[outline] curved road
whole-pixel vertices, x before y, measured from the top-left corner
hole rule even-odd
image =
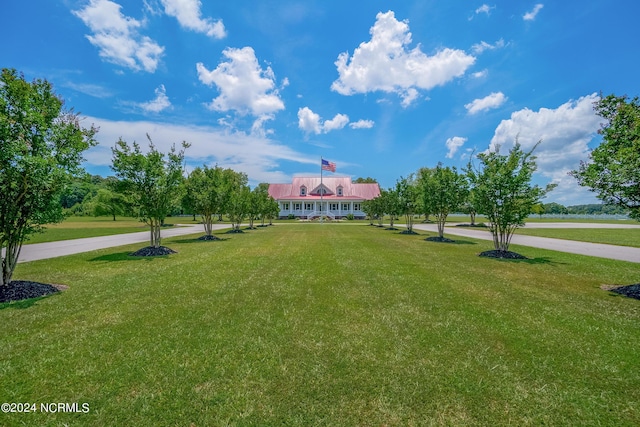
[[[593,243],[560,239],[522,235],[514,234],[510,243],[520,245],[576,254],[640,263],[640,248]],[[542,223],[531,223],[526,226],[532,228],[640,228],[640,226],[631,224],[604,224],[582,223],[544,223],[547,227],[542,227]],[[488,230],[482,230],[448,226],[445,230],[445,235],[453,235],[491,241],[492,237]],[[437,224],[415,224],[414,229],[437,232]]]
[[[25,262],[62,256],[106,248],[149,241],[149,232],[139,232],[107,236],[25,245],[23,246],[18,262]],[[619,246],[522,235],[514,235],[511,243],[520,245],[571,253],[626,261],[640,263],[640,248]],[[638,225],[626,224],[561,223],[544,223],[547,228],[640,228]],[[484,240],[492,240],[489,231],[456,227],[447,227],[445,234]],[[162,230],[162,238],[199,233],[204,233],[202,225],[188,225],[177,228]],[[414,229],[437,232],[437,226],[433,224],[415,224]],[[228,224],[215,224],[214,229],[230,228]],[[527,227],[543,228],[541,223],[529,223]]]

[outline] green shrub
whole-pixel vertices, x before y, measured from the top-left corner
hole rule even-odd
[[[355,217],[352,213],[348,213],[350,214],[346,215],[346,219],[349,220],[354,220],[355,218]]]

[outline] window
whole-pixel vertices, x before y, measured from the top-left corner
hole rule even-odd
[[[344,211],[348,211],[350,209],[349,204],[350,203],[343,203],[342,206],[342,210]]]
[[[302,203],[294,203],[294,209],[295,211],[299,211],[302,210]]]
[[[338,205],[340,204],[336,203],[331,203],[330,206],[330,210],[333,211],[337,211],[338,209]]]
[[[353,208],[354,211],[360,211],[361,209],[361,204],[359,203],[354,203]]]
[[[313,203],[305,203],[305,210],[311,210],[315,209],[313,207]]]
[[[326,190],[327,189],[321,188],[318,190],[318,194],[321,195],[326,195]]]
[[[337,196],[343,196],[343,188],[344,187],[341,186],[337,187]]]
[[[290,207],[289,203],[282,203],[282,210],[288,211],[289,209],[289,205]]]
[[[304,186],[301,186],[300,189],[300,196],[306,196],[307,190],[308,189]]]

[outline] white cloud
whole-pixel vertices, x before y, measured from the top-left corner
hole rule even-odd
[[[406,105],[417,97],[417,89],[427,90],[446,83],[462,75],[475,62],[475,58],[460,50],[445,48],[428,57],[418,46],[410,50],[411,35],[407,21],[397,21],[393,12],[378,13],[375,24],[370,30],[371,37],[369,41],[361,43],[350,58],[348,51],[341,53],[335,63],[340,77],[331,86],[332,90],[344,95],[377,91],[396,93],[403,98]]]
[[[474,54],[478,55],[482,53],[486,50],[492,50],[502,48],[506,45],[503,39],[500,39],[494,44],[493,45],[483,41],[477,44],[474,44],[471,49]]]
[[[461,146],[469,139],[464,137],[455,136],[451,138],[448,138],[445,144],[448,150],[447,155],[446,153],[446,158],[452,158]]]
[[[369,129],[373,127],[375,123],[371,120],[366,120],[362,119],[355,122],[350,123],[349,126],[353,129]]]
[[[200,0],[161,0],[167,15],[175,17],[183,28],[206,34],[208,36],[220,39],[226,37],[226,31],[222,20],[213,21],[209,18],[202,19],[201,14],[201,4]]]
[[[523,15],[523,20],[528,21],[534,21],[537,15],[544,6],[543,4],[536,4],[533,9],[529,12],[528,12]]]
[[[172,106],[169,99],[166,94],[166,90],[163,84],[159,86],[159,87],[155,89],[156,98],[150,101],[143,103],[137,105],[147,112],[151,112],[156,113],[160,112]]]
[[[100,144],[88,150],[85,156],[88,164],[98,166],[110,165],[112,157],[111,149],[120,136],[129,143],[137,141],[143,148],[147,147],[146,133],[150,135],[159,151],[166,153],[174,143],[178,146],[184,140],[192,145],[186,152],[187,163],[193,167],[205,163],[209,165],[216,164],[246,173],[253,182],[287,182],[291,178],[278,169],[281,161],[285,161],[311,165],[316,164],[317,160],[297,152],[277,141],[261,136],[248,133],[231,131],[212,127],[183,125],[146,121],[115,121],[99,118],[89,117],[84,120],[101,128],[96,137]]]
[[[502,121],[496,129],[490,145],[490,150],[495,150],[498,145],[503,153],[513,146],[516,137],[524,150],[530,150],[538,141],[543,140],[534,153],[537,157],[538,173],[560,185],[548,197],[558,201],[562,195],[564,204],[576,203],[587,198],[593,199],[593,195],[586,190],[579,187],[574,178],[566,176],[569,171],[577,168],[581,160],[587,160],[589,151],[588,144],[596,136],[601,120],[593,111],[593,104],[600,98],[594,93],[574,101],[570,101],[554,109],[542,108],[536,112],[527,108],[513,113],[510,119]]]
[[[344,128],[349,122],[349,117],[344,114],[337,114],[333,119],[325,121],[323,125],[323,132],[327,133],[334,130],[338,130]]]
[[[242,114],[250,113],[255,116],[261,116],[265,114],[272,114],[285,108],[284,104],[275,86],[275,76],[271,68],[262,69],[259,64],[254,51],[250,46],[239,49],[233,48],[224,49],[223,54],[229,61],[219,63],[216,69],[209,71],[201,62],[196,65],[199,80],[209,86],[215,85],[221,94],[209,104],[209,108],[218,111],[225,111],[234,110]]]
[[[322,130],[320,123],[320,116],[307,107],[299,108],[298,117],[299,121],[298,125],[300,129],[308,133],[320,134]]]
[[[486,77],[488,75],[488,71],[489,70],[485,69],[484,70],[477,72],[471,74],[472,77],[477,79]]]
[[[475,12],[477,14],[484,13],[488,15],[490,14],[491,9],[494,9],[495,7],[496,6],[491,7],[486,4],[483,4],[483,5],[476,9]]]
[[[307,107],[299,108],[298,115],[298,125],[300,129],[307,133],[314,133],[316,134],[327,133],[334,130],[338,130],[344,128],[349,122],[349,117],[344,114],[338,114],[332,119],[321,122],[321,117],[316,113]]]
[[[497,108],[504,104],[508,98],[501,92],[495,92],[485,97],[480,99],[476,99],[469,104],[465,104],[465,108],[467,109],[469,114],[473,115],[479,112]]]
[[[89,27],[93,34],[86,36],[90,43],[99,48],[99,55],[107,61],[119,65],[127,67],[136,71],[142,70],[154,73],[165,49],[148,37],[140,35],[137,30],[142,26],[140,22],[133,18],[125,16],[121,13],[121,6],[109,0],[91,0],[83,9],[72,12]]]

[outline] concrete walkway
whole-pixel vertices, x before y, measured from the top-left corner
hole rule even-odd
[[[107,248],[125,245],[135,243],[140,243],[149,242],[150,236],[150,231],[140,232],[120,234],[108,236],[95,237],[25,245],[22,247],[18,262],[24,262],[57,257]],[[180,225],[179,227],[163,229],[161,231],[161,238],[165,238],[198,233],[205,234],[203,227],[200,223],[199,225]],[[230,224],[216,224],[212,226],[214,230],[218,229],[229,228]]]
[[[514,244],[583,255],[640,263],[640,248],[583,242],[560,239],[520,235],[515,234],[512,238],[511,243]],[[473,229],[453,226],[455,227],[445,227],[445,236],[452,235],[492,241],[492,237],[488,230]],[[564,228],[638,228],[639,226],[629,224],[589,224],[589,227],[576,227],[587,224],[573,223],[568,223],[578,225],[574,227],[569,226]],[[428,231],[437,232],[437,224],[416,224],[413,229]],[[569,224],[567,223],[544,223],[547,224]],[[601,227],[592,227],[595,225],[601,225]],[[561,228],[556,226],[547,228]],[[537,228],[546,228],[544,227],[534,227]]]

